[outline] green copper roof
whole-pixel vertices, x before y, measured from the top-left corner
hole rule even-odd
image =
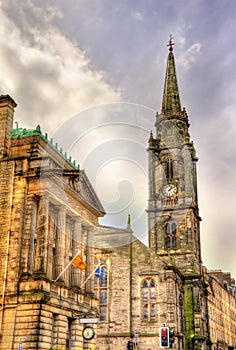
[[[172,51],[173,49],[169,52],[169,53],[167,61],[167,66],[166,71],[164,88],[162,104],[162,113],[165,115],[170,115],[181,112],[181,107],[177,78],[175,64],[174,55]]]
[[[51,147],[55,150],[68,162],[77,170],[79,170],[80,166],[78,165],[80,164],[76,165],[76,160],[72,161],[71,156],[67,156],[67,152],[63,152],[62,148],[59,149],[58,147],[58,143],[53,144],[53,139],[48,139],[48,137],[47,133],[44,135],[42,134],[40,125],[37,125],[35,129],[18,128],[18,127],[12,131],[12,139],[22,138],[31,136],[35,136],[37,135],[44,139]]]

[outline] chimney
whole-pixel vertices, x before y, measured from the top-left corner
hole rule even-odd
[[[13,126],[14,110],[14,109],[17,105],[13,99],[8,95],[0,95],[0,159],[5,157],[9,157],[10,156],[11,144],[11,138]]]

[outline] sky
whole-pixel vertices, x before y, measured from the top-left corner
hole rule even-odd
[[[236,23],[236,0],[135,0],[39,0],[10,0],[0,3],[0,82],[1,94],[9,94],[18,104],[14,115],[19,127],[34,128],[38,124],[74,158],[86,172],[108,214],[100,223],[125,228],[128,214],[131,214],[134,233],[145,242],[146,236],[147,180],[147,141],[150,130],[154,130],[155,114],[160,110],[163,90],[169,35],[173,34],[174,50],[181,103],[186,109],[189,117],[191,138],[194,142],[199,160],[198,165],[198,182],[203,264],[208,268],[229,271],[236,277],[236,231],[234,226],[236,187],[235,175],[236,171],[236,71],[234,67],[236,60]]]

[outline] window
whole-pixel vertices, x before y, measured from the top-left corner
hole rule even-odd
[[[107,321],[108,307],[108,278],[107,269],[104,267],[101,268],[104,270],[104,275],[100,278],[98,278],[94,277],[94,289],[95,293],[97,296],[99,301],[100,321]]]
[[[172,158],[167,158],[165,162],[165,170],[166,178],[168,179],[172,179],[173,177],[173,162]]]
[[[166,125],[166,136],[168,136],[172,135],[172,131],[173,127],[172,129],[172,123],[168,122],[169,123],[166,123],[165,127]]]
[[[141,313],[142,321],[154,321],[156,317],[155,308],[156,304],[155,303],[156,299],[155,290],[155,283],[154,279],[149,278],[142,280],[141,289],[141,306],[142,308]]]
[[[144,321],[148,321],[148,306],[146,303],[144,306],[143,304],[142,311],[142,320]]]
[[[177,237],[176,239],[177,231],[177,226],[175,222],[168,222],[165,226],[165,248],[168,249],[172,249],[177,248]]]
[[[72,336],[72,320],[73,319],[69,318],[67,320],[66,336],[66,350],[70,350],[72,345],[71,343],[73,342],[71,342]]]

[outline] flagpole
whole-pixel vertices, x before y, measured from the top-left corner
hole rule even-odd
[[[102,265],[100,264],[98,265],[97,265],[95,269],[93,271],[82,284],[81,287],[82,288],[92,276],[95,272],[98,267]]]
[[[53,282],[57,282],[57,281],[63,274],[68,268],[72,263],[77,256],[77,255],[81,253],[80,249],[76,254],[69,262],[63,270],[58,276],[54,281],[53,279]]]

